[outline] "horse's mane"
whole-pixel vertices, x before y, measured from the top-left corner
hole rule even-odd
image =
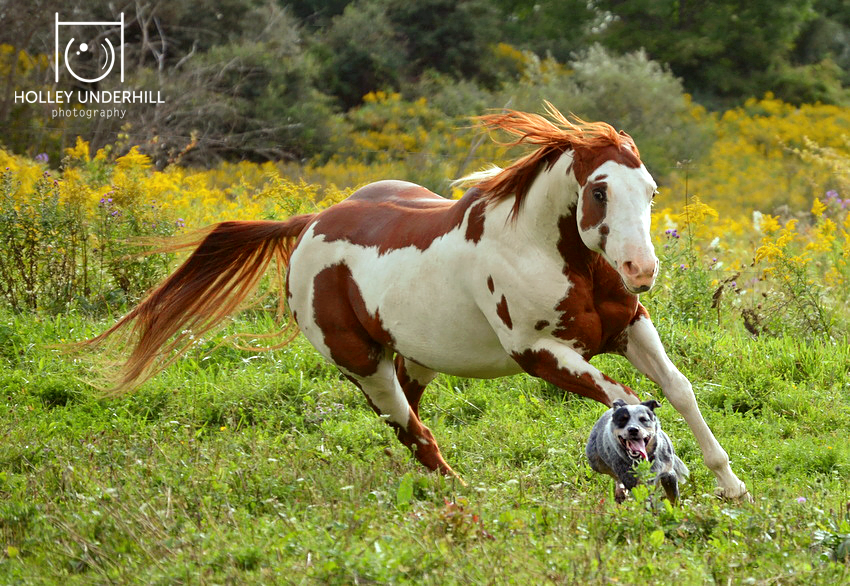
[[[498,144],[509,147],[525,144],[538,145],[537,149],[515,161],[505,168],[493,167],[467,176],[455,183],[475,186],[484,193],[488,202],[497,202],[514,194],[515,198],[511,216],[516,217],[532,183],[544,163],[549,169],[566,150],[573,150],[573,164],[577,165],[590,160],[603,150],[613,148],[626,156],[633,166],[639,166],[640,162],[638,150],[632,138],[624,132],[618,132],[610,125],[604,122],[587,122],[572,114],[568,119],[550,103],[545,101],[546,116],[512,110],[476,117],[486,130],[502,130],[516,138]]]

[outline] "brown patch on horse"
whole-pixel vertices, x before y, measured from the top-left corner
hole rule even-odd
[[[400,355],[396,355],[394,362],[397,379],[414,414],[419,417],[419,404],[426,385],[421,384],[420,382],[410,377],[405,366],[405,358]]]
[[[572,168],[580,185],[584,185],[590,173],[604,162],[610,160],[635,168],[642,164],[635,143],[627,133],[617,131],[607,123],[601,122],[590,123],[573,116],[569,119],[565,117],[550,103],[546,101],[546,112],[548,117],[511,110],[501,113],[481,116],[477,118],[487,130],[502,130],[517,138],[500,144],[510,147],[525,144],[537,145],[538,149],[517,160],[496,175],[481,182],[475,186],[485,193],[488,202],[500,201],[511,196],[515,197],[511,215],[514,219],[518,213],[532,183],[543,167],[550,168],[566,150],[573,150]]]
[[[619,335],[608,341],[606,345],[603,349],[603,352],[619,354],[624,355],[628,348],[628,333],[626,329]],[[649,319],[649,314],[645,307],[642,304],[638,303],[637,308],[629,324],[630,327],[635,324],[639,319],[644,318]]]
[[[394,342],[391,334],[385,330],[378,311],[373,315],[368,312],[361,291],[348,266],[342,262],[325,268],[317,274],[314,280],[314,316],[315,322],[322,332],[324,344],[329,348],[333,362],[355,375],[362,377],[367,377],[375,373],[387,350],[393,348]]]
[[[457,477],[457,475],[449,465],[445,462],[435,438],[430,430],[421,421],[411,407],[407,429],[394,422],[388,421],[389,425],[394,428],[399,441],[410,449],[416,459],[427,468],[433,471],[437,471],[444,475]]]
[[[487,282],[487,286],[491,294],[493,294],[495,290],[494,282],[492,276],[488,276]]]
[[[600,225],[605,220],[607,209],[607,196],[601,200],[596,198],[593,191],[600,190],[607,192],[607,184],[603,181],[595,181],[586,185],[583,191],[581,200],[582,218],[580,225],[581,230],[585,231]]]
[[[586,359],[618,346],[617,341],[639,312],[638,297],[624,289],[620,275],[599,254],[588,250],[581,241],[574,216],[563,216],[559,222],[560,237],[557,248],[565,262],[564,274],[573,284],[566,296],[559,302],[556,308],[560,316],[552,334],[559,339],[576,341],[583,349],[583,354]]]
[[[508,329],[512,329],[512,321],[508,306],[506,297],[502,295],[500,300],[497,305],[496,311],[497,315],[502,321]]]
[[[606,250],[608,233],[610,233],[610,229],[607,224],[604,224],[599,227],[600,241],[599,245],[601,250],[604,251]]]
[[[587,182],[590,173],[607,161],[612,161],[630,168],[638,168],[642,165],[637,148],[632,138],[622,131],[616,135],[620,139],[608,145],[598,145],[594,148],[580,148],[575,150],[572,165],[572,169],[579,184],[584,186]]]
[[[382,181],[363,187],[345,200],[324,211],[318,218],[315,227],[315,234],[324,236],[326,242],[345,241],[361,246],[378,248],[379,254],[411,246],[423,251],[429,248],[434,241],[452,231],[461,227],[469,210],[469,221],[465,235],[467,239],[477,243],[483,233],[483,206],[472,206],[481,200],[482,194],[474,188],[467,191],[461,199],[456,201],[445,199],[425,188],[410,183],[393,181]]]
[[[534,327],[536,331],[541,331],[546,328],[550,325],[550,322],[546,320],[539,320],[535,325]]]
[[[611,407],[611,401],[607,393],[596,383],[591,375],[586,372],[579,375],[559,365],[557,358],[549,350],[534,350],[528,349],[523,352],[513,352],[512,357],[527,373],[545,380],[563,389],[588,397]],[[606,375],[602,374],[605,381],[618,386],[628,394],[635,395],[632,389],[615,381]]]
[[[481,202],[472,207],[470,210],[465,237],[467,240],[477,244],[483,236],[485,223],[486,202]]]

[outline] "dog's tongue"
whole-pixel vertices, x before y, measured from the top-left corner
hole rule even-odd
[[[644,439],[631,439],[627,441],[627,447],[630,451],[636,453],[640,453],[643,460],[648,460],[648,457],[646,449],[646,444]]]

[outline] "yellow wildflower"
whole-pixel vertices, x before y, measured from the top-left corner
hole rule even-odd
[[[819,198],[815,198],[812,205],[811,212],[814,217],[818,218],[822,216],[826,208],[826,206]]]
[[[65,149],[66,154],[73,160],[78,160],[84,162],[90,162],[89,143],[77,135],[75,147]]]

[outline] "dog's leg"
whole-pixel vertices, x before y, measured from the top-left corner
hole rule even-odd
[[[665,492],[667,498],[673,505],[678,501],[679,495],[678,481],[675,473],[663,473],[657,476],[657,482],[660,483]]]
[[[628,491],[622,482],[617,481],[615,489],[615,503],[621,504],[627,499],[628,495]]]
[[[718,495],[725,498],[752,500],[745,485],[732,471],[727,454],[716,439],[703,418],[696,401],[690,381],[673,365],[666,353],[656,330],[648,316],[644,314],[627,328],[627,348],[624,354],[634,366],[659,385],[670,402],[684,418],[699,443],[705,464],[715,474],[718,485]]]

